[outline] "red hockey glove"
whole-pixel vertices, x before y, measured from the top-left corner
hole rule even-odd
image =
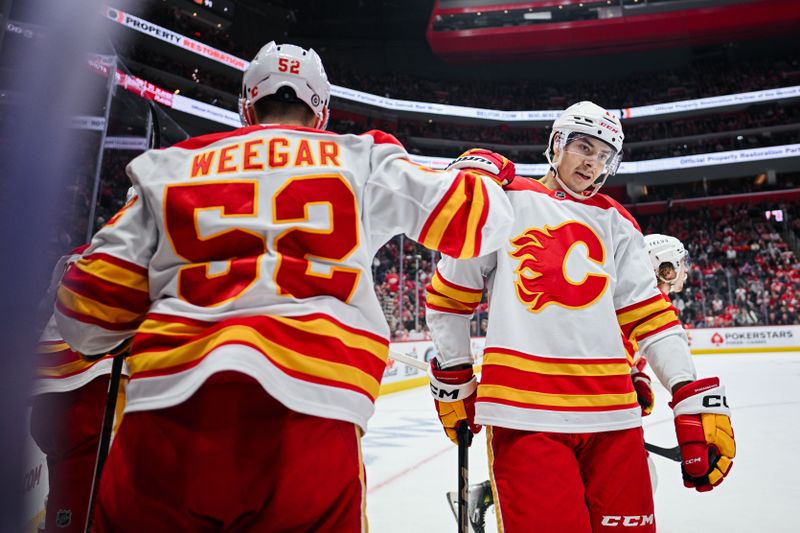
[[[451,369],[439,369],[437,360],[433,358],[429,371],[430,386],[437,412],[445,432],[450,440],[458,445],[457,428],[462,423],[466,423],[473,435],[481,431],[481,426],[474,423],[475,409],[475,402],[477,391],[477,380],[471,367],[459,370]]]
[[[641,412],[642,416],[646,416],[652,413],[655,399],[650,377],[643,371],[646,365],[646,360],[641,356],[636,364],[631,370],[631,377],[637,397],[637,401],[641,408]]]
[[[474,171],[484,176],[491,178],[500,185],[504,187],[510,183],[515,177],[516,173],[515,164],[502,155],[498,153],[485,149],[479,148],[473,148],[465,152],[448,165],[447,169],[465,169]]]
[[[709,491],[722,482],[725,476],[729,473],[736,450],[735,443],[724,386],[720,385],[718,377],[695,381],[683,386],[674,394],[671,406],[674,412],[677,437],[682,457],[682,469],[685,486],[701,492]]]

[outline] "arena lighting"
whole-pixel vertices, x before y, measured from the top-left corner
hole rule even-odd
[[[506,122],[552,122],[560,114],[560,110],[529,110],[507,111],[388,98],[332,84],[331,94],[336,97],[388,110]],[[689,100],[648,105],[612,110],[624,120],[629,119],[711,109],[800,97],[800,86],[787,87]],[[130,29],[140,32],[201,56],[243,71],[247,68],[250,62],[114,8],[105,7],[102,12],[107,18]]]
[[[683,156],[621,163],[617,174],[637,174],[759,161],[777,159],[800,157],[800,144],[786,145]],[[233,127],[241,127],[241,120],[238,113],[180,95],[178,89],[171,93],[141,78],[127,74],[117,70],[115,74],[116,83],[133,93],[179,111]],[[410,154],[408,158],[422,165],[438,169],[446,168],[452,160],[448,158],[433,157]],[[547,164],[537,164],[517,163],[516,167],[519,174],[525,176],[542,176],[549,168]],[[108,56],[95,56],[89,58],[89,62],[96,72],[108,76],[108,67],[103,64],[109,60]]]
[[[525,13],[523,15],[523,19],[530,20],[552,20],[552,13],[548,11],[543,12],[539,12]]]

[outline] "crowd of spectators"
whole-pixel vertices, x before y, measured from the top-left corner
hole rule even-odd
[[[797,325],[800,302],[800,263],[784,237],[788,231],[800,236],[800,207],[796,204],[749,206],[740,204],[689,211],[679,210],[655,216],[641,218],[644,233],[666,233],[679,237],[689,249],[691,268],[684,292],[671,297],[686,328],[768,325]],[[390,326],[394,340],[414,340],[428,337],[425,327],[424,288],[430,279],[435,263],[432,253],[408,239],[395,238],[381,250],[375,260],[375,288]],[[484,298],[472,319],[471,332],[475,337],[485,334],[487,318],[487,305]],[[767,220],[763,212],[781,208],[789,224]],[[403,269],[400,269],[400,242],[404,249]],[[402,284],[402,307],[399,302]]]
[[[673,302],[680,313],[680,318],[686,327],[720,327],[766,325],[799,325],[798,308],[800,301],[800,262],[785,238],[788,233],[797,231],[797,224],[793,223],[787,228],[786,223],[766,219],[764,211],[781,209],[786,220],[793,221],[800,213],[799,205],[795,204],[766,204],[753,206],[731,205],[708,208],[689,212],[677,210],[670,213],[641,219],[643,231],[668,233],[681,239],[689,252],[692,263],[690,273],[684,292],[673,296]]]
[[[767,60],[763,57],[732,57],[726,60],[714,54],[682,69],[641,73],[620,79],[554,82],[552,77],[534,79],[492,80],[428,79],[387,68],[379,72],[367,71],[334,55],[325,59],[330,79],[336,84],[388,97],[498,109],[562,109],[577,100],[590,99],[612,109],[789,86],[800,83],[800,60],[795,52],[788,50]],[[626,123],[626,161],[636,161],[787,144],[800,141],[800,104],[771,103],[666,120],[656,119]],[[449,123],[444,116],[421,121],[402,118],[394,118],[387,128],[400,139],[411,153],[449,158],[474,145],[501,145],[504,153],[516,161],[528,163],[543,163],[542,150],[550,132],[540,125],[517,127],[513,125],[472,125]],[[131,72],[164,88],[235,112],[241,74],[239,70],[218,66],[212,69],[202,60],[176,61],[159,52],[159,47],[117,40],[114,44]],[[168,5],[154,4],[138,15],[168,28],[246,59],[255,55],[257,48],[231,36],[226,29],[209,28]],[[375,122],[368,107],[363,109],[363,116],[337,117],[335,100],[330,130],[342,133],[361,133]]]
[[[782,206],[786,222],[764,219],[764,206],[733,205],[690,211],[675,211],[640,219],[645,232],[671,233],[686,242],[694,261],[685,292],[674,300],[687,327],[797,324],[800,293],[800,266],[793,248],[800,233],[800,214],[796,203]],[[692,70],[652,73],[613,82],[557,84],[551,81],[475,82],[428,80],[388,71],[375,76],[334,61],[328,67],[334,83],[385,96],[500,109],[560,109],[577,99],[592,99],[614,108],[794,85],[800,81],[800,64],[795,53],[768,61],[756,60],[694,66]],[[735,111],[626,125],[627,140],[635,146],[626,151],[627,161],[799,142],[799,130],[784,127],[800,121],[800,107],[796,104],[764,104]],[[544,162],[540,152],[550,133],[542,127],[456,125],[440,120],[419,121],[335,113],[331,125],[332,131],[360,133],[371,128],[382,128],[396,134],[413,152],[450,157],[477,144],[529,145],[529,149],[511,149],[507,155],[521,162]],[[426,337],[424,295],[438,256],[404,237],[395,237],[380,251],[373,264],[375,288],[395,340]],[[65,201],[65,216],[71,220],[71,231],[59,236],[59,246],[65,251],[84,242],[88,226],[100,227],[123,203],[129,182],[123,168],[137,151],[105,150],[94,220],[88,220],[96,154],[88,143]],[[231,70],[230,76],[204,71],[191,63],[181,64],[137,45],[119,49],[133,73],[173,91],[174,76],[182,76],[181,93],[233,110],[240,72]],[[651,186],[642,200],[673,199],[795,187],[798,175],[788,175],[780,183],[765,184],[749,178],[738,181],[700,181],[680,186]],[[222,31],[204,33],[202,41],[247,59],[257,51],[234,46],[229,35]],[[186,35],[195,35],[191,20],[163,13],[150,20]],[[478,336],[486,331],[486,302],[481,303],[473,320],[472,334]],[[463,145],[419,146],[413,141],[418,138],[463,141]],[[220,99],[220,90],[230,95]]]
[[[671,121],[625,124],[626,141],[624,161],[635,161],[781,145],[800,142],[800,105],[773,105],[755,106],[742,111],[683,118]],[[399,119],[385,124],[411,153],[442,157],[454,157],[466,149],[476,146],[485,146],[496,149],[518,162],[531,163],[545,163],[543,153],[549,136],[549,127],[539,125],[522,127],[507,124],[489,125],[470,125],[449,123],[440,119],[418,120]],[[330,129],[339,133],[359,133],[376,126],[376,122],[368,117],[360,117],[352,113],[333,113]]]
[[[641,196],[637,198],[637,202],[670,201],[693,198],[754,193],[792,189],[800,187],[800,173],[787,173],[778,175],[773,183],[769,183],[767,173],[758,175],[736,178],[728,178],[712,180],[704,178],[700,180],[678,184],[660,185],[648,185]],[[615,199],[627,204],[634,203],[626,192],[621,195],[614,194]]]
[[[627,145],[625,160],[634,161],[797,143],[800,139],[800,106],[753,106],[737,113],[714,113],[698,117],[690,117],[673,120],[626,124]],[[517,161],[528,163],[544,163],[542,152],[549,135],[548,128],[540,126],[516,127],[506,124],[485,126],[448,123],[442,120],[414,121],[400,119],[392,124],[391,130],[411,153],[449,158],[476,145],[500,145],[500,150]],[[190,66],[174,64],[153,53],[146,53],[136,61],[126,60],[126,64],[132,73],[170,91],[178,91],[187,96],[232,111],[237,111],[235,94],[239,87],[222,76]],[[332,119],[329,129],[338,133],[362,133],[372,121],[367,115],[360,120]],[[462,144],[449,142],[443,147],[425,139],[442,139],[448,141],[461,141]],[[178,82],[174,76],[182,70],[186,71]],[[786,126],[798,126],[787,131]],[[216,89],[225,86],[225,92]],[[769,130],[778,126],[778,132]],[[634,143],[645,143],[641,147]],[[506,148],[511,145],[519,148]]]
[[[548,76],[521,80],[518,72],[512,79],[479,80],[473,74],[464,80],[448,80],[412,76],[398,71],[395,65],[387,66],[380,72],[367,71],[360,65],[352,65],[336,57],[323,57],[332,83],[387,97],[507,110],[532,109],[561,109],[573,102],[585,99],[602,102],[609,108],[620,108],[791,86],[800,82],[800,57],[788,46],[785,53],[765,60],[761,57],[708,57],[683,68],[644,72],[616,80],[573,80],[557,82]],[[156,23],[247,60],[255,55],[260,45],[245,45],[243,40],[233,38],[228,31],[201,26],[191,17],[182,16],[179,11],[167,6],[150,5],[142,15]],[[231,69],[230,80],[238,87],[238,71]]]
[[[791,243],[796,247],[800,236],[800,203],[754,205],[738,204],[709,207],[691,211],[676,207],[663,214],[638,217],[644,233],[658,232],[675,235],[686,244],[692,260],[690,275],[683,293],[674,296],[673,301],[686,327],[717,327],[798,324],[798,300],[800,296],[800,264]],[[425,288],[430,281],[438,255],[399,235],[387,243],[379,252],[373,263],[375,289],[395,340],[426,339],[425,316]],[[68,187],[64,213],[71,221],[58,236],[58,247],[64,252],[85,242],[97,144],[96,134],[87,132],[82,152],[76,159],[76,181]],[[123,169],[138,151],[106,149],[103,156],[94,227],[99,227],[123,205],[129,182]],[[656,189],[653,194],[671,194],[675,197],[710,196],[741,192],[758,187],[769,189],[792,188],[798,183],[796,174],[778,175],[778,182],[773,185],[755,185],[752,179],[706,181]],[[472,322],[472,335],[479,336],[485,334],[487,310],[485,300],[477,310]],[[773,216],[780,209],[780,218]]]

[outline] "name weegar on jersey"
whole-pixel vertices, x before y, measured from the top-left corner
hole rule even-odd
[[[229,369],[253,376],[268,392],[292,410],[353,422],[364,428],[373,408],[388,355],[388,328],[374,292],[371,265],[375,252],[394,235],[402,232],[426,246],[456,257],[473,257],[490,252],[506,242],[511,224],[510,204],[498,185],[469,171],[434,171],[411,162],[402,146],[390,135],[375,131],[362,135],[339,135],[303,127],[253,126],[231,132],[194,138],[167,149],[149,151],[133,160],[126,169],[138,195],[96,235],[81,259],[66,274],[59,291],[56,316],[61,333],[74,348],[86,354],[102,354],[136,333],[127,362],[130,374],[126,412],[161,408],[183,403],[211,374]]]

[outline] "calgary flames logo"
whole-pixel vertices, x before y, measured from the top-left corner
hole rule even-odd
[[[586,246],[586,260],[599,265],[605,262],[605,251],[599,236],[588,226],[578,221],[569,221],[556,227],[530,228],[510,242],[516,249],[508,254],[521,261],[515,270],[517,277],[515,284],[518,297],[527,307],[530,312],[537,313],[550,304],[555,304],[572,309],[578,309],[586,307],[597,301],[605,291],[608,285],[608,275],[588,272],[588,268],[582,280],[575,282],[567,276],[567,261],[574,248],[579,245]]]

